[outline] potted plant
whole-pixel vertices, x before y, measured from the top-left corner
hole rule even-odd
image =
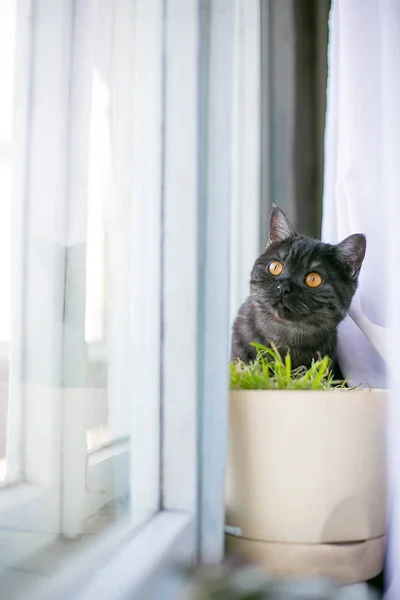
[[[263,565],[272,575],[324,575],[342,583],[351,583],[368,580],[381,572],[383,565],[386,519],[385,460],[385,390],[346,388],[345,383],[337,384],[329,370],[329,358],[324,358],[314,362],[309,370],[292,368],[289,353],[283,360],[277,350],[256,345],[257,359],[249,365],[238,361],[231,363],[230,438],[227,485],[227,540],[230,548]]]

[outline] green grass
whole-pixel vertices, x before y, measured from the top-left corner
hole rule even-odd
[[[257,343],[252,343],[257,351],[257,357],[252,363],[247,364],[240,360],[236,360],[230,363],[230,387],[234,390],[242,389],[247,390],[329,390],[346,389],[346,381],[335,381],[333,374],[330,369],[331,361],[328,356],[314,361],[309,369],[302,367],[293,370],[290,353],[283,358],[274,344],[271,344],[272,349]]]

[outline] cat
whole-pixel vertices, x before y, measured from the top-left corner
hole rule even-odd
[[[309,367],[313,359],[327,355],[331,358],[335,377],[342,378],[336,359],[337,341],[337,327],[346,315],[358,285],[358,278],[366,250],[366,236],[354,233],[335,246],[296,233],[283,211],[274,205],[270,215],[268,243],[264,251],[255,262],[251,273],[249,297],[240,308],[233,327],[231,359],[239,359],[248,363],[256,358],[256,350],[250,343],[257,342],[270,347],[272,341],[284,357],[289,349],[294,369],[301,366]]]

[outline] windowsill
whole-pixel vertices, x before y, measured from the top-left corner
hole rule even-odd
[[[141,600],[152,597],[176,598],[176,591],[182,589],[184,581],[179,571],[189,561],[189,557],[194,555],[195,548],[194,527],[194,519],[192,515],[182,512],[163,511],[156,515],[140,528],[136,529],[129,518],[119,523],[108,532],[94,540],[90,547],[86,547],[74,556],[70,564],[63,570],[43,589],[38,590],[37,598],[57,598],[61,600],[70,600],[79,591],[80,600],[103,597],[112,600],[128,597],[132,600]]]
[[[103,543],[103,538],[107,542],[112,531],[120,531],[120,519],[122,524],[127,521],[126,516],[129,505],[121,502],[112,502],[87,520],[83,535],[70,539],[54,534],[38,532],[23,531],[15,529],[0,531],[0,588],[9,600],[28,597],[41,598],[40,589],[51,582],[54,575],[75,562],[76,558],[82,555],[86,556],[85,552],[92,547]],[[128,527],[124,525],[125,530],[124,537],[129,532]],[[119,536],[117,541],[121,544],[123,537]]]

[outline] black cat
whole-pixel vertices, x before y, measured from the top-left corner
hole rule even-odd
[[[256,260],[251,274],[250,287],[250,296],[241,307],[233,327],[232,359],[240,358],[247,363],[256,358],[256,351],[249,343],[258,342],[268,346],[272,340],[283,355],[290,349],[293,367],[310,366],[312,359],[327,355],[336,363],[337,326],[345,317],[357,287],[358,277],[366,249],[366,237],[361,234],[353,234],[337,245],[327,244],[296,233],[282,210],[274,206],[270,216],[269,241],[262,255]],[[335,376],[341,376],[336,364]]]

